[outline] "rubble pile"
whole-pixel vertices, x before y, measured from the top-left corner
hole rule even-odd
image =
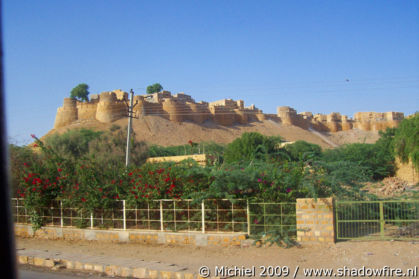
[[[386,196],[393,196],[397,194],[405,192],[406,189],[408,185],[407,182],[399,178],[395,177],[390,177],[386,178],[381,181],[382,187],[378,189],[378,191],[381,195]]]

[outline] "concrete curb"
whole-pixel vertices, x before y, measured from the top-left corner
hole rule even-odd
[[[101,274],[105,274],[109,276],[115,276],[132,278],[159,279],[203,279],[202,277],[196,274],[184,272],[180,272],[157,270],[139,267],[129,267],[113,265],[86,263],[75,261],[30,256],[18,255],[17,258],[18,263],[50,268],[52,270],[57,270],[63,268],[75,270],[94,272]],[[215,279],[220,279],[220,277],[208,277]]]

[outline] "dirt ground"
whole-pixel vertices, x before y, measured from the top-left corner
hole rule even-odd
[[[380,268],[387,266],[405,270],[419,265],[419,241],[369,241],[365,242],[353,241],[340,242],[321,246],[282,248],[277,246],[257,248],[253,246],[245,247],[228,247],[230,248],[179,246],[109,243],[93,241],[72,241],[17,238],[17,249],[33,249],[53,251],[59,253],[65,253],[115,257],[123,259],[141,259],[145,261],[155,261],[187,267],[190,272],[197,273],[200,266],[205,265],[212,269],[216,266],[236,266],[241,267],[262,266],[287,266],[293,271],[298,265],[300,269],[307,268],[338,268],[342,267],[357,268],[364,266],[368,268]]]

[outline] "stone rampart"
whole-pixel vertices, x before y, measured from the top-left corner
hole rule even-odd
[[[186,106],[188,106],[191,113],[189,116],[189,120],[196,123],[200,124],[204,122],[209,119],[210,119],[211,115],[210,110],[209,112],[208,106],[207,104],[193,103],[186,102]]]
[[[404,117],[402,112],[387,112],[383,113],[371,112],[356,112],[353,119],[336,112],[328,114],[315,114],[308,112],[297,113],[296,109],[286,106],[278,107],[276,114],[265,114],[253,105],[245,107],[242,100],[223,99],[209,103],[205,102],[196,103],[192,97],[181,92],[172,96],[168,90],[157,93],[134,96],[134,112],[136,116],[153,115],[163,117],[175,122],[191,121],[200,124],[208,120],[213,120],[217,125],[231,126],[236,123],[244,125],[250,122],[268,119],[287,125],[292,125],[307,129],[311,129],[322,132],[335,132],[356,129],[371,131],[383,130],[389,127],[397,127]],[[65,97],[63,107],[58,108],[54,128],[64,127],[77,121],[94,119],[104,123],[110,123],[127,116],[128,93],[121,90],[114,91],[91,95],[91,100],[87,102],[80,102]]]
[[[76,102],[77,101],[70,98],[65,98],[64,100],[63,107],[58,108],[54,126],[54,128],[58,128],[69,125],[78,119],[78,112]]]
[[[212,115],[212,118],[215,123],[219,125],[226,126],[232,126],[235,120],[235,118],[236,114],[229,108],[228,108],[221,106],[210,106],[209,108]]]
[[[97,106],[96,115],[96,119],[101,122],[110,123],[119,119],[127,115],[127,108],[125,102],[117,99],[117,95],[113,92],[104,92],[100,94],[99,102]]]
[[[187,119],[187,117],[191,112],[190,108],[188,107],[183,103],[176,101],[178,100],[172,99],[164,99],[162,106],[163,111],[165,111],[169,116],[169,120],[172,121],[177,122],[181,122]]]
[[[310,112],[304,112],[299,114],[292,108],[285,106],[277,108],[277,115],[283,124],[288,125],[293,125],[298,126],[304,129],[308,129],[310,128],[322,132],[334,132],[350,130],[354,128],[366,131],[373,131],[384,130],[389,127],[397,127],[400,121],[404,119],[404,114],[399,112],[388,112],[384,113],[368,112],[359,112],[354,114],[354,119],[351,119],[346,116],[336,112],[333,112],[327,115],[323,114],[316,114],[314,115]]]
[[[92,101],[94,102],[86,102],[88,103],[81,102],[77,102],[78,118],[79,120],[90,119],[94,119],[96,118],[96,114],[98,102],[96,101]]]

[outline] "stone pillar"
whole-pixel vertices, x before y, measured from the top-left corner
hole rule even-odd
[[[304,198],[296,200],[297,241],[302,244],[325,243],[335,243],[334,213],[334,205],[333,198],[318,198],[317,200],[310,198]]]

